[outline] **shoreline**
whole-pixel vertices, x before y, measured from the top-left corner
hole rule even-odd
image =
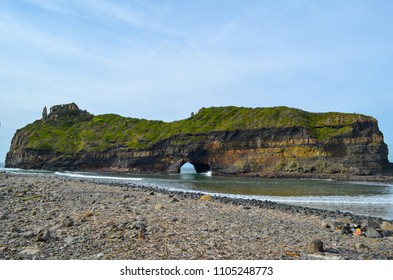
[[[289,204],[267,200],[262,200],[251,198],[237,198],[224,194],[220,195],[214,194],[209,194],[215,201],[226,204],[230,204],[247,207],[251,206],[266,209],[273,209],[291,213],[303,213],[307,215],[315,215],[323,217],[332,217],[341,218],[348,217],[354,221],[361,221],[362,219],[366,219],[381,223],[384,221],[393,222],[393,219],[388,219],[381,217],[357,214],[346,211],[334,210]],[[169,189],[139,185],[136,183],[112,182],[104,180],[100,182],[86,178],[87,179],[83,179],[79,178],[66,178],[73,181],[85,181],[90,183],[94,183],[111,186],[129,187],[145,191],[157,192],[169,195],[176,195],[184,198],[198,200],[201,196],[206,194],[205,192],[197,191],[190,191]],[[54,175],[60,180],[64,177]],[[307,178],[298,178],[301,179],[309,179]],[[323,180],[322,178],[317,180]]]
[[[393,183],[393,166],[392,171],[380,174],[370,175],[356,175],[345,173],[336,173],[332,174],[322,173],[317,174],[313,173],[280,172],[272,173],[228,173],[211,171],[214,176],[221,177],[259,178],[266,178],[289,179],[308,179],[323,180],[346,181],[368,182],[387,183]],[[127,169],[111,168],[87,169],[79,169],[75,170],[71,169],[57,169],[37,169],[40,172],[64,172],[68,171],[75,172],[94,172],[123,173],[133,173],[132,170]],[[147,172],[145,173],[134,173],[139,175],[162,174],[166,175],[175,174],[180,174],[178,173],[165,173]],[[34,171],[35,169],[30,169],[11,167],[0,167],[0,169],[12,169],[29,170]],[[0,173],[5,171],[0,171]]]
[[[205,200],[201,200],[202,193],[193,193],[150,188],[133,184],[107,183],[53,176],[25,175],[0,173],[0,198],[3,206],[0,215],[0,223],[3,230],[0,236],[0,259],[393,259],[393,232],[379,228],[385,220],[379,218],[354,215],[349,213],[282,204],[274,202],[223,197],[209,197]],[[312,253],[306,248],[310,239],[320,239],[324,245],[324,252]],[[358,226],[363,228],[362,235],[358,236],[349,231]],[[371,227],[375,230],[381,236],[371,237]]]
[[[386,221],[393,222],[393,218],[389,218],[381,216],[375,216],[364,214],[359,214],[343,210],[336,209],[318,208],[310,206],[304,206],[282,202],[277,202],[273,200],[267,200],[238,197],[234,197],[228,194],[213,193],[172,188],[168,189],[164,188],[142,185],[132,182],[124,182],[112,180],[111,175],[107,178],[96,175],[99,177],[91,176],[82,177],[76,176],[77,177],[69,176],[65,177],[56,173],[64,171],[34,170],[19,169],[22,171],[31,171],[26,173],[8,172],[5,170],[0,170],[0,174],[14,174],[32,176],[51,176],[56,177],[61,180],[64,179],[68,180],[83,181],[112,186],[121,186],[153,191],[169,194],[177,194],[187,198],[197,199],[201,195],[207,193],[215,197],[216,200],[225,203],[231,203],[245,206],[252,205],[264,208],[278,208],[285,211],[294,212],[293,211],[318,214],[323,217],[330,216],[344,217],[349,216],[354,220],[371,219],[379,222]],[[340,176],[334,179],[329,177],[323,177],[285,176],[243,176],[243,178],[280,179],[335,181],[339,182],[366,183],[372,183],[379,184],[384,183],[393,184],[393,176],[384,176],[360,176],[344,177]],[[110,170],[82,170],[79,172],[104,172],[108,174],[118,175],[123,173]],[[222,176],[229,178],[237,176]],[[134,174],[143,176],[144,174]],[[14,170],[19,170],[17,169],[10,168]]]

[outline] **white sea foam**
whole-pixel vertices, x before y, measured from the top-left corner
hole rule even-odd
[[[89,179],[95,179],[108,180],[127,181],[139,181],[143,180],[143,178],[129,177],[120,177],[108,176],[88,175],[81,174],[75,173],[71,173],[55,172],[55,175],[61,176],[74,178]]]

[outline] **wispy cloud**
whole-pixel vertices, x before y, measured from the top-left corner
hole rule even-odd
[[[53,12],[64,12],[64,2],[66,1],[60,0],[27,0],[27,1],[44,9]]]
[[[361,111],[353,108],[373,108],[377,111],[391,100],[392,85],[388,73],[392,73],[391,38],[391,17],[380,4],[369,6],[339,1],[319,2],[307,1],[159,1],[71,0],[26,0],[21,2],[7,1],[0,14],[0,113],[21,119],[19,127],[37,116],[30,110],[37,110],[39,118],[41,106],[74,101],[94,113],[116,112],[123,115],[170,120],[184,117],[201,106],[224,105],[259,106],[284,105],[319,111],[326,110]],[[351,6],[356,6],[356,11],[352,11]]]

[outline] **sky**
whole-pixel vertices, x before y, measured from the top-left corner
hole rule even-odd
[[[137,0],[1,0],[0,12],[0,162],[4,160],[15,131],[40,118],[43,107],[74,102],[81,108],[94,114],[115,113],[123,116],[170,121],[187,118],[202,107],[235,105],[249,107],[289,106],[313,112],[335,111],[370,115],[378,119],[380,128],[389,147],[393,150],[393,16],[393,1],[337,0],[323,1],[301,0]]]

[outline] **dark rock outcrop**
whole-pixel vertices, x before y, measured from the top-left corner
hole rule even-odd
[[[51,107],[49,115],[16,132],[6,159],[6,166],[30,169],[65,170],[99,170],[122,171],[141,173],[178,173],[182,165],[187,162],[192,163],[198,173],[209,171],[222,175],[279,176],[309,176],[313,177],[328,176],[373,175],[386,173],[391,169],[387,158],[388,150],[375,118],[357,114],[329,113],[309,113],[301,110],[284,107],[266,108],[240,108],[234,107],[204,108],[187,119],[170,123],[129,118],[113,115],[104,115],[94,116],[87,112],[80,110],[75,103]]]

